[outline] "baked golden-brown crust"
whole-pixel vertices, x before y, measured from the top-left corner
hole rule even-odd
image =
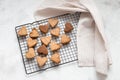
[[[62,34],[61,37],[61,43],[63,44],[67,44],[71,41],[70,37],[65,34]]]
[[[32,38],[36,38],[40,35],[39,34],[36,28],[33,28],[31,34],[30,32],[30,37]]]
[[[60,59],[60,54],[57,52],[55,52],[51,57],[50,59],[52,59],[50,60],[57,64],[58,64],[62,61]]]
[[[28,51],[27,53],[26,51],[26,57],[27,59],[31,59],[35,57],[35,52],[33,48],[29,48]]]
[[[55,51],[60,49],[61,48],[61,44],[56,43],[55,41],[51,41],[50,46],[51,51]]]
[[[59,37],[60,33],[60,28],[58,27],[54,29],[53,29],[50,31],[51,35],[58,37]]]
[[[36,39],[28,38],[27,40],[27,44],[29,48],[33,47],[37,44],[37,40]]]
[[[39,66],[40,67],[44,66],[47,61],[47,57],[43,57],[37,56],[36,59]]]
[[[47,37],[42,37],[40,38],[42,43],[47,46],[50,42],[51,40],[51,36],[45,36]]]
[[[52,28],[56,26],[58,23],[59,22],[58,19],[52,19],[54,18],[48,20],[48,21],[50,25]]]
[[[27,30],[25,26],[24,26],[18,31],[18,35],[21,36],[26,36],[27,34]]]

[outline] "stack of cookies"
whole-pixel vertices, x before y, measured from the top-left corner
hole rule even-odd
[[[73,29],[73,27],[71,23],[67,22],[65,23],[64,34],[60,34],[61,29],[56,25],[60,22],[58,21],[60,20],[53,18],[48,20],[48,24],[44,25],[40,25],[39,27],[39,31],[40,30],[42,34],[46,34],[50,31],[51,36],[44,36],[40,37],[39,34],[38,30],[35,28],[33,28],[31,32],[29,34],[29,38],[27,40],[28,51],[26,53],[26,57],[27,59],[31,59],[36,58],[37,62],[39,66],[39,67],[43,67],[46,63],[48,59],[46,56],[47,56],[49,52],[48,51],[47,47],[50,47],[50,49],[53,53],[50,58],[50,59],[53,63],[58,64],[61,62],[60,57],[59,49],[63,46],[67,44],[71,41],[71,38],[65,33],[68,33],[72,31]],[[27,30],[25,26],[24,26],[18,31],[18,35],[21,37],[27,36],[28,35]],[[37,39],[39,36],[40,38],[40,40],[42,44],[37,50],[38,55],[36,57],[35,53],[35,49],[34,48],[38,42]],[[58,38],[61,37],[61,39],[60,43],[57,43],[57,42],[53,40],[53,36],[54,37]]]

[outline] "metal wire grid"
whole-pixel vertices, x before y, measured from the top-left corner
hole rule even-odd
[[[61,31],[60,29],[60,34],[64,34],[64,30],[65,24],[66,22],[70,22],[74,27],[73,31],[69,33],[67,33],[68,37],[69,35],[71,39],[71,42],[69,44],[62,46],[63,47],[59,50],[60,56],[61,61],[59,65],[67,63],[74,61],[78,60],[77,59],[77,53],[76,38],[77,24],[80,17],[80,13],[77,12],[73,14],[64,14],[59,16],[53,17],[51,18],[57,18],[59,21],[58,25],[56,26],[60,27]],[[37,63],[36,58],[30,60],[26,59],[25,55],[28,50],[27,43],[26,41],[29,37],[29,35],[25,36],[27,37],[20,37],[17,35],[18,40],[20,48],[23,61],[23,62],[25,69],[26,74],[29,74],[43,70],[45,70],[52,67],[57,66],[57,64],[53,63],[50,59],[51,55],[53,54],[50,50],[49,46],[47,47],[48,51],[49,52],[47,56],[48,60],[44,67],[40,68]],[[37,38],[38,43],[35,47],[34,50],[35,48],[35,52],[36,56],[38,55],[37,50],[37,48],[41,45],[40,37],[44,36],[50,36],[50,32],[49,31],[46,35],[41,33],[39,29],[39,25],[43,25],[48,23],[48,19],[44,19],[44,20],[37,21],[35,22],[22,25],[18,26],[15,28],[16,32],[16,35],[18,31],[22,26],[26,26],[28,34],[32,31],[32,28],[34,28],[38,29],[40,36],[39,38]],[[60,43],[60,36],[59,38],[53,37],[52,36],[52,40],[57,42]]]

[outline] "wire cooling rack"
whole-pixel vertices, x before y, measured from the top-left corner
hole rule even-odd
[[[71,40],[71,42],[69,44],[62,46],[63,47],[59,50],[60,56],[61,61],[59,65],[61,65],[67,63],[75,61],[79,58],[77,58],[77,53],[76,38],[77,24],[79,20],[80,16],[80,13],[77,12],[73,14],[65,14],[53,17],[51,18],[56,18],[60,21],[59,22],[57,26],[60,27],[61,31],[60,30],[60,34],[64,34],[64,29],[66,21],[67,22],[69,22],[73,25],[74,29],[72,31],[72,32],[66,34],[70,36]],[[50,58],[52,54],[52,52],[51,52],[49,47],[47,47],[48,51],[49,52],[47,56],[48,60],[45,65],[41,68],[39,67],[37,63],[36,58],[29,60],[25,57],[25,55],[28,50],[27,43],[26,41],[29,37],[29,35],[25,36],[27,37],[21,37],[17,35],[18,40],[20,48],[23,61],[23,62],[25,69],[26,74],[30,74],[36,72],[48,69],[49,68],[53,68],[51,67],[59,66],[57,64],[53,63],[50,59]],[[22,26],[26,26],[28,34],[32,31],[32,28],[34,28],[38,29],[40,36],[39,38],[37,38],[38,43],[35,47],[35,52],[36,56],[38,55],[37,50],[38,47],[42,44],[40,40],[41,35],[42,36],[49,36],[50,34],[50,32],[49,32],[45,35],[41,33],[39,29],[39,25],[43,25],[48,23],[48,21],[49,17],[48,19],[38,20],[40,21],[35,21],[35,22],[22,25],[15,27],[16,35],[18,31]],[[59,43],[60,41],[60,37],[58,38],[52,37],[52,40],[54,40]]]

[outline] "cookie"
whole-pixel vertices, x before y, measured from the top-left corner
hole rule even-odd
[[[44,66],[47,61],[47,57],[43,57],[37,56],[36,59],[39,66],[40,67]]]
[[[41,54],[47,55],[48,53],[48,51],[45,45],[43,45],[41,46],[37,49],[37,51],[40,55]]]
[[[50,42],[51,40],[51,36],[45,36],[47,37],[42,37],[40,38],[42,43],[47,46]]]
[[[33,48],[29,48],[28,52],[26,53],[26,57],[27,59],[31,59],[35,57],[35,52]]]
[[[27,30],[25,26],[24,26],[18,31],[18,35],[21,36],[26,36],[27,34]]]
[[[53,40],[50,44],[50,47],[51,51],[55,51],[60,49],[61,47],[62,46],[54,41]]]
[[[48,21],[51,27],[54,28],[58,23],[59,22],[58,19],[49,19]]]
[[[40,25],[39,28],[41,32],[46,33],[48,32],[49,28],[49,26],[47,25]]]
[[[50,60],[57,64],[59,64],[61,62],[60,58],[60,54],[57,52],[56,52],[51,56]]]
[[[28,37],[27,42],[28,47],[33,47],[37,44],[37,40],[35,39],[29,38]]]
[[[40,35],[39,34],[36,28],[33,28],[31,34],[30,32],[30,37],[32,38],[36,38]]]
[[[58,27],[54,29],[53,29],[50,31],[51,35],[58,37],[59,37],[60,33],[60,28]]]
[[[66,22],[64,30],[65,33],[68,33],[72,31],[73,29],[73,27],[71,23],[67,22]]]
[[[63,44],[67,44],[71,41],[70,37],[65,34],[61,35],[61,43]]]

